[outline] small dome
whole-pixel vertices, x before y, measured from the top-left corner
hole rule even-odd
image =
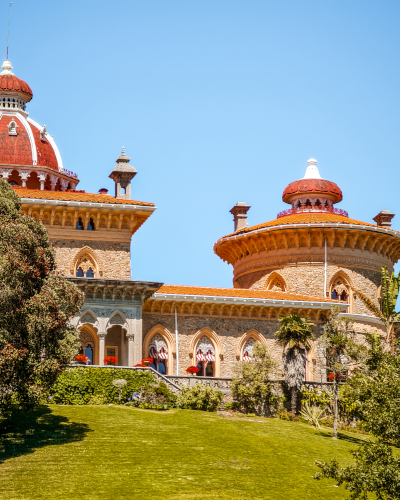
[[[283,202],[290,203],[289,199],[296,194],[302,194],[308,196],[326,194],[333,195],[335,198],[334,204],[340,202],[343,198],[341,189],[333,182],[322,179],[302,179],[290,183],[285,189],[282,196]]]
[[[288,204],[292,204],[300,198],[310,197],[311,198],[319,197],[328,198],[329,202],[334,204],[342,201],[343,197],[341,189],[333,182],[321,178],[317,166],[317,161],[313,158],[307,161],[308,165],[305,175],[302,179],[290,183],[285,189],[282,196],[282,200]]]
[[[17,92],[21,92],[27,96],[26,102],[28,102],[32,99],[33,95],[32,90],[26,82],[21,79],[16,77],[11,71],[12,67],[9,61],[7,59],[1,67],[3,70],[0,74],[0,93],[3,93],[4,91]]]

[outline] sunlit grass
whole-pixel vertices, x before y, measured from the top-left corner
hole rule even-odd
[[[220,417],[215,414],[185,410],[159,412],[114,406],[57,406],[42,407],[29,415],[16,409],[10,421],[0,423],[0,468],[1,496],[2,500],[76,499],[80,498],[112,500],[123,499],[202,499],[206,498],[233,499],[341,499],[347,496],[342,488],[335,488],[332,481],[317,481],[311,478],[317,471],[313,460],[327,460],[335,456],[343,463],[351,461],[350,450],[356,446],[359,435],[342,434],[338,441],[332,440],[330,430],[316,430],[304,424],[273,419]]]

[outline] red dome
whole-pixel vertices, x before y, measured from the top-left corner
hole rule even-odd
[[[20,79],[13,75],[0,75],[0,91],[8,91],[21,92],[29,96],[31,101],[33,95],[32,91],[28,84],[24,81]]]
[[[334,204],[340,202],[343,198],[341,189],[333,182],[323,179],[300,179],[289,184],[285,189],[282,196],[283,201],[289,203],[289,198],[296,194],[312,195],[313,194],[317,195],[326,194],[333,195],[335,198]]]
[[[2,146],[0,150],[0,164],[4,165],[43,166],[48,167],[56,171],[63,171],[61,157],[57,147],[50,135],[46,133],[44,138],[41,140],[41,127],[30,118],[26,119],[19,112],[11,114],[3,114],[0,118],[0,142]],[[17,130],[16,135],[9,135],[9,126],[12,121],[16,122]]]

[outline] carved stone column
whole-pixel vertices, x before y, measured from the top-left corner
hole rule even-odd
[[[65,192],[67,190],[69,183],[68,179],[61,178],[60,181],[60,188],[62,192]]]
[[[99,342],[99,365],[102,366],[104,365],[105,351],[105,338],[107,334],[107,332],[98,332]]]
[[[50,174],[49,179],[50,177],[50,181],[51,191],[55,191],[55,189],[58,179],[58,177],[59,176]]]
[[[40,190],[44,190],[44,184],[46,179],[48,175],[46,172],[38,171],[36,173],[40,183]]]
[[[1,170],[0,168],[0,174],[5,181],[7,182],[10,175],[11,175],[12,171],[12,169],[6,169],[2,168]]]
[[[135,365],[134,358],[134,334],[127,334],[128,344],[128,356],[127,365],[131,367]]]
[[[29,170],[19,170],[18,172],[22,182],[22,187],[26,187],[26,184],[27,180],[31,174],[31,171]]]

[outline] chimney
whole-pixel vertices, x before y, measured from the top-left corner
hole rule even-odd
[[[247,206],[245,202],[238,202],[230,211],[230,213],[232,213],[234,217],[234,232],[241,230],[247,227],[247,213],[251,206]]]
[[[386,210],[382,210],[377,216],[373,218],[377,225],[389,229],[391,229],[391,221],[395,214],[392,214],[390,211]]]

